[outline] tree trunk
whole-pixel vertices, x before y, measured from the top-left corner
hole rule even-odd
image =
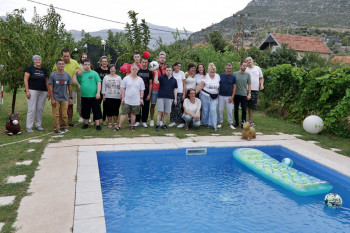
[[[12,114],[16,113],[15,112],[15,106],[16,98],[17,88],[18,88],[17,84],[16,84],[13,91],[12,106]]]

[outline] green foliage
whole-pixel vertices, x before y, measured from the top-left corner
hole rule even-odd
[[[282,64],[292,64],[294,65],[298,63],[298,57],[297,52],[289,47],[288,46],[287,44],[282,44],[282,47],[271,53],[269,57],[270,57],[270,61],[269,66],[271,67]]]
[[[150,33],[149,28],[144,19],[142,19],[140,25],[138,22],[137,14],[136,12],[132,10],[128,12],[129,17],[131,20],[131,24],[127,23],[125,28],[126,30],[126,36],[129,48],[129,52],[140,52],[144,50],[147,50],[149,41],[150,41]]]
[[[215,48],[215,52],[216,51],[224,52],[225,47],[229,44],[227,42],[223,37],[222,32],[220,31],[214,30],[216,31],[211,32],[207,38],[207,41]]]
[[[320,67],[324,67],[328,65],[329,64],[329,60],[325,58],[323,58],[320,54],[312,52],[308,52],[310,53],[306,53],[300,61],[300,64],[306,68],[311,69],[319,68]]]
[[[265,86],[263,102],[261,104],[267,112],[278,113],[291,121],[302,122],[305,117],[311,114],[319,115],[324,120],[325,128],[336,135],[346,137],[350,137],[350,124],[349,120],[350,96],[349,88],[350,84],[350,67],[331,68],[333,67],[317,68],[308,72],[302,68],[290,66],[286,64],[270,68],[264,72],[265,78]]]

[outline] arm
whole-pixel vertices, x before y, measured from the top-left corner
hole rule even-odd
[[[81,70],[76,70],[74,73],[72,81],[73,84],[77,84],[80,90],[80,85],[78,81],[77,80],[77,76],[76,78],[77,75],[81,76],[82,72]]]
[[[56,102],[53,95],[53,85],[51,84],[49,84],[49,89],[48,87],[49,94],[51,97],[51,103],[52,107],[55,107],[56,106]]]
[[[234,98],[236,91],[236,84],[233,84],[233,90],[232,95],[229,99],[229,103],[233,103]]]
[[[26,72],[25,71],[24,78],[24,82],[26,94],[27,99],[30,99],[31,98],[31,94],[30,94],[28,81],[30,77],[30,74]]]
[[[121,95],[122,101],[121,101],[124,105],[125,101],[125,88],[121,88]]]
[[[102,88],[101,94],[102,92],[102,98],[104,102],[105,100],[106,86],[106,81],[104,80],[106,80],[105,78],[102,82],[102,86],[101,90]]]
[[[174,105],[177,105],[177,88],[174,88],[173,95],[174,93]]]
[[[46,78],[46,84],[48,91],[49,89],[49,87],[48,78]],[[49,90],[47,96],[48,100],[50,100],[50,95]]]
[[[68,85],[69,99],[69,105],[73,105],[72,92],[72,86],[70,85]]]
[[[152,86],[153,82],[151,78],[149,81],[149,92],[147,97],[146,100],[150,100],[152,91]]]
[[[154,83],[157,84],[159,84],[158,76],[158,72],[156,70],[155,72]]]
[[[99,82],[101,81],[97,82],[97,88],[96,99],[100,99],[101,98],[100,94],[101,90],[101,82]]]
[[[184,79],[183,82],[183,91],[182,100],[183,102],[186,97],[186,79]]]
[[[248,84],[248,93],[247,100],[250,100],[251,98],[251,84]]]
[[[204,88],[205,84],[202,80],[201,84],[196,87],[196,94],[200,92],[203,88]]]
[[[140,90],[140,105],[144,105],[143,99],[144,95],[144,90]]]
[[[264,78],[262,77],[259,78],[260,86],[259,90],[263,90],[264,88]]]

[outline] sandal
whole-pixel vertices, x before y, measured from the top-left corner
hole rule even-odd
[[[108,123],[108,128],[112,128],[112,123]]]

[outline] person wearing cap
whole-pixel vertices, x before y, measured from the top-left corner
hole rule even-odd
[[[151,99],[150,118],[150,126],[154,127],[154,117],[155,107],[157,103],[159,87],[160,85],[159,83],[155,83],[154,79],[153,81],[152,86]],[[166,59],[166,53],[163,51],[161,51],[158,56],[158,59],[159,67],[156,71],[157,73],[157,77],[159,77],[166,74],[166,63],[165,65]],[[155,71],[154,73],[154,77],[155,79]]]
[[[46,97],[49,99],[48,90],[48,78],[46,69],[42,68],[42,57],[38,55],[35,55],[31,58],[34,64],[26,68],[24,75],[24,82],[27,101],[28,108],[26,122],[26,133],[33,133],[32,128],[35,122],[36,129],[40,131],[44,130],[41,125]]]

